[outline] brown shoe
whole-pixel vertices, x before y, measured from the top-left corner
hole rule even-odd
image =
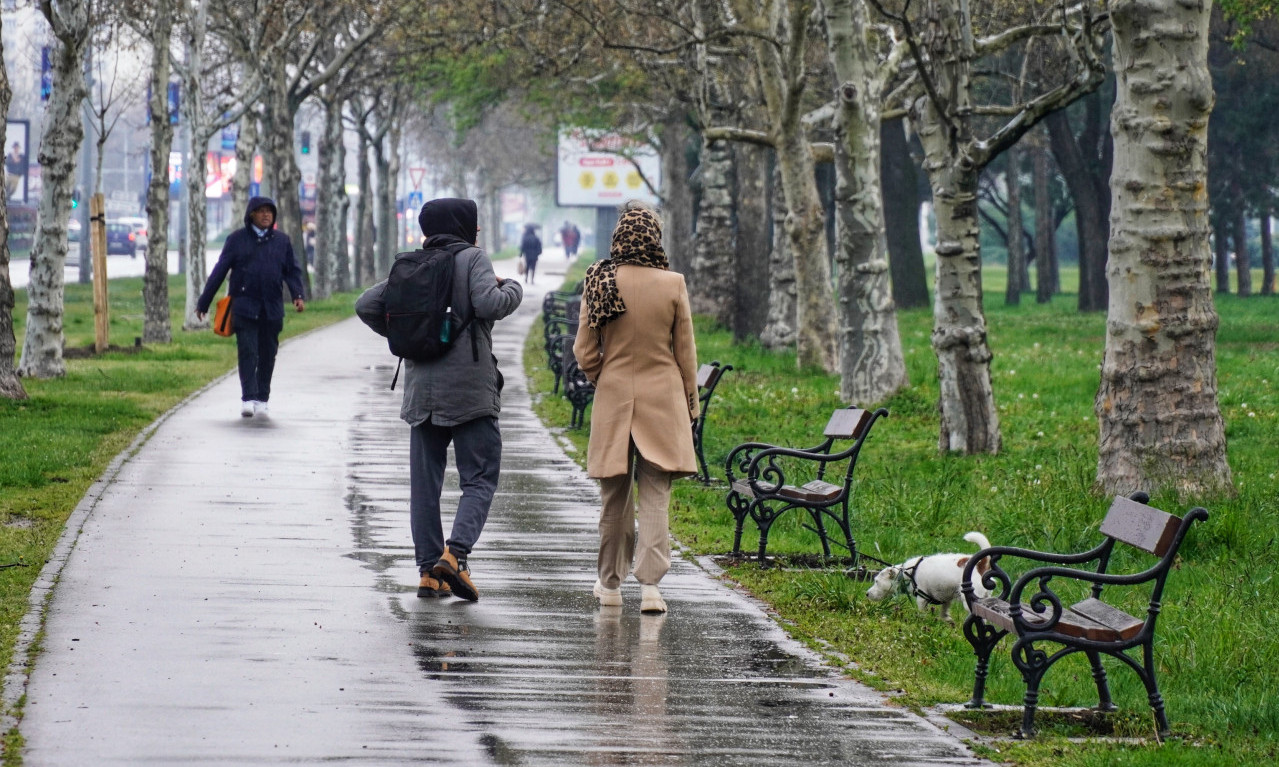
[[[417,593],[418,598],[424,598],[447,597],[452,595],[452,591],[448,584],[434,577],[429,573],[425,573],[421,575]]]
[[[433,575],[447,583],[452,589],[453,594],[468,601],[478,601],[479,597],[478,592],[471,580],[466,560],[459,561],[446,546],[444,553],[433,569]]]

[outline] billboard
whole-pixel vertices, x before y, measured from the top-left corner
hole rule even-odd
[[[629,199],[639,199],[655,205],[659,202],[654,190],[660,188],[660,160],[656,150],[649,146],[615,134],[571,127],[559,133],[556,189],[558,206],[614,207]]]
[[[25,204],[29,198],[28,178],[29,172],[29,120],[7,120],[4,146],[5,156],[5,182],[7,198],[10,203]]]

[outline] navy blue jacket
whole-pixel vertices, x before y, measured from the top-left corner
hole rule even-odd
[[[196,306],[197,312],[206,314],[229,270],[230,274],[229,293],[232,297],[232,315],[250,319],[283,320],[283,292],[285,283],[293,300],[304,297],[300,269],[288,236],[272,228],[260,237],[252,226],[249,213],[265,205],[275,211],[277,207],[269,197],[255,197],[250,199],[245,216],[245,227],[229,235]]]

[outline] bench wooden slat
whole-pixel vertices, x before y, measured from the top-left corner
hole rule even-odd
[[[1115,498],[1106,517],[1099,528],[1102,533],[1160,557],[1167,553],[1174,541],[1182,520],[1175,516],[1125,497],[1120,496]]]
[[[732,492],[736,493],[746,498],[754,498],[754,493],[749,483],[744,480],[734,480],[731,484]]]
[[[1140,632],[1144,623],[1095,599],[1089,599],[1065,610],[1052,630],[1063,635],[1095,641],[1110,642],[1131,638]],[[1011,605],[1004,600],[992,597],[979,600],[973,607],[973,614],[1009,632],[1017,633],[1011,614]],[[1047,617],[1023,608],[1022,619],[1033,629],[1040,629],[1048,623]],[[1103,621],[1115,621],[1116,626]],[[1105,620],[1098,620],[1098,615]]]
[[[696,384],[698,388],[703,388],[707,386],[712,382],[714,375],[720,368],[708,364],[704,364],[699,367],[697,374],[697,379]]]
[[[835,410],[823,432],[825,437],[840,439],[853,439],[859,436],[871,419],[871,412],[862,409],[850,408]]]
[[[1090,598],[1071,606],[1070,611],[1112,629],[1121,639],[1130,639],[1138,634],[1145,625],[1144,621],[1094,598]]]

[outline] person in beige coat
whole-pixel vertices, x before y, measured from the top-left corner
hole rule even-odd
[[[670,567],[668,512],[672,479],[697,473],[691,426],[699,411],[696,383],[697,358],[688,297],[683,276],[671,271],[661,245],[661,226],[656,214],[640,203],[627,203],[614,231],[608,259],[593,264],[586,273],[580,323],[573,350],[579,366],[596,387],[592,411],[587,466],[589,476],[600,479],[602,503],[597,581],[593,590],[602,606],[621,606],[620,586],[633,569],[642,587],[642,612],[665,612],[667,608],[657,585]],[[634,523],[638,514],[638,541]]]

